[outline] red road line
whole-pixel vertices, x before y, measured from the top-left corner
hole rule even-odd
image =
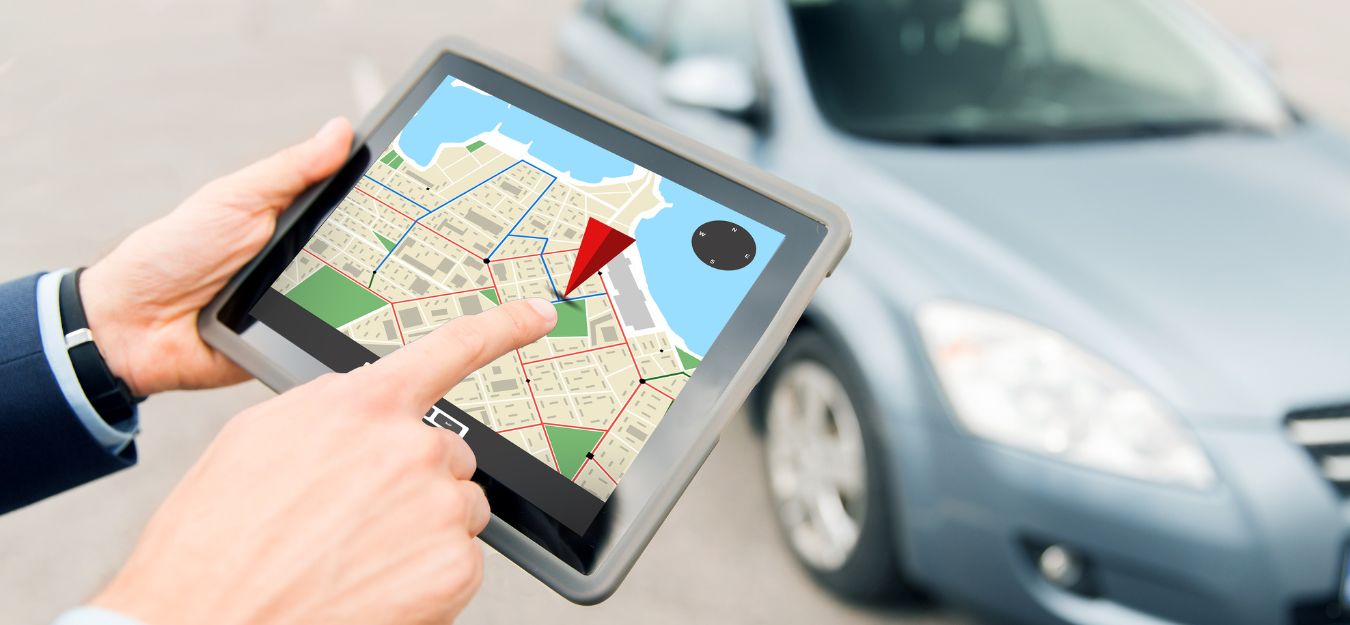
[[[522,363],[525,364],[533,364],[562,358],[566,357],[595,351],[617,347],[625,345],[622,343],[616,343],[614,344],[608,345],[562,354],[546,357]]]
[[[415,225],[418,225],[462,250],[480,261],[484,259],[467,248],[443,235],[438,231],[417,219],[413,218],[398,210],[367,192],[357,187],[352,187],[357,190],[404,217],[413,221]]]
[[[628,349],[629,354],[635,368],[635,372],[641,379],[643,376],[636,362],[635,356],[629,343],[624,330],[622,321],[619,317],[617,309],[612,302],[612,298],[609,293],[603,274],[599,274],[602,284],[602,288],[604,291],[612,312],[620,329],[624,344]]]
[[[519,350],[515,350],[515,355],[522,371],[522,374],[531,397],[540,426],[544,424],[541,411],[539,409],[538,404],[529,381],[529,375],[525,368],[522,357],[520,357]],[[555,466],[555,470],[560,472],[560,467],[556,455],[552,447],[551,442],[545,431],[545,439],[550,451]]]
[[[407,344],[406,338],[405,338],[401,328],[401,323],[398,318],[398,313],[392,302],[390,305],[392,315],[399,333],[401,343],[405,345]]]
[[[605,431],[600,428],[596,428],[566,424],[543,422],[531,424],[509,428],[495,431],[499,434],[530,428],[546,426],[575,429],[601,432]]]
[[[610,432],[618,419],[626,409],[636,395],[638,390],[646,385],[638,384],[613,419],[591,451],[592,455]]]
[[[603,430],[602,435],[590,452],[593,453],[606,438],[619,418],[629,405],[640,389],[646,386],[669,398],[671,397],[649,385],[641,384],[637,384],[634,389],[618,412],[617,412],[607,428]],[[630,345],[629,344],[622,326],[622,322],[619,318],[617,309],[614,306],[606,284],[603,275],[601,275],[602,287],[606,295],[607,300],[618,324],[624,340],[622,344],[627,348],[635,368],[636,375],[642,376],[638,367]],[[578,354],[584,352],[574,352],[570,354],[533,361],[527,363],[520,357],[519,350],[515,351],[516,358],[521,367],[523,376],[528,380],[528,372],[525,371],[525,365],[570,355]],[[542,419],[532,387],[527,383],[528,388],[538,417],[540,422],[538,424],[512,429],[522,429],[525,427],[531,427],[548,425]],[[545,439],[550,449],[550,453],[553,458],[555,469],[560,471],[555,453],[546,432],[545,433]],[[489,268],[488,272],[492,283],[493,290],[497,293],[499,302],[501,301],[501,297],[499,289],[496,283],[493,271]],[[611,481],[617,484],[617,482],[600,463],[596,462],[597,467],[599,467]],[[573,481],[580,475],[585,465],[592,460],[588,458],[578,470],[576,474],[572,477]],[[620,344],[611,345],[592,349],[587,351],[616,347]],[[591,429],[594,431],[601,431],[597,429],[589,428],[579,428],[582,429]],[[563,250],[558,252],[572,251],[576,250]],[[539,256],[535,254],[527,257]],[[500,261],[504,259],[496,259]]]
[[[604,430],[600,428],[596,428],[566,424],[550,423],[546,422],[542,425],[556,427],[585,430],[592,431],[603,432]]]
[[[647,386],[652,390],[664,396],[671,401],[675,401],[675,398],[671,396],[657,388],[649,384],[644,385]]]
[[[577,473],[572,480],[575,484],[577,477],[578,479],[583,472],[587,464],[594,463],[604,474],[611,482],[617,485],[618,481],[611,475],[608,472],[598,461],[592,458],[588,458],[578,470]]]
[[[303,251],[309,254],[327,266],[363,288],[365,290],[375,295],[387,303],[393,304],[392,302],[364,285],[361,285],[359,281],[347,274],[316,254],[306,248],[302,248]]]
[[[549,425],[604,432],[592,450],[592,454],[603,441],[636,395],[639,388],[650,385],[638,384],[605,430],[594,428],[556,424],[548,424],[544,422],[531,386],[527,384],[539,423],[497,431],[498,434],[534,427],[542,427]],[[413,221],[413,225],[418,225],[462,250],[475,258],[482,260],[480,256],[420,221],[409,216],[357,186],[353,186],[355,190],[372,199],[403,217]],[[417,297],[393,302],[361,284],[364,289],[390,304],[392,313],[402,342],[406,344],[394,304],[466,293],[483,289],[468,289],[461,291]],[[618,314],[617,309],[614,305],[602,274],[601,281],[608,302],[618,324],[623,338],[622,344],[627,350],[637,375],[641,379],[642,375]],[[528,380],[528,373],[525,369],[526,365],[552,360],[568,356],[617,347],[621,344],[614,344],[525,362],[521,356],[518,349],[515,354],[523,376]],[[580,251],[577,248],[495,259],[499,262],[529,258],[547,255]],[[358,281],[306,249],[303,250],[360,286]],[[555,466],[555,470],[560,470],[558,460],[546,432],[545,439]],[[489,267],[488,273],[499,303],[502,299],[493,273]],[[599,462],[594,462],[612,483],[618,483]],[[588,458],[573,476],[573,480],[580,475],[586,464],[594,459]],[[675,399],[657,388],[651,387],[655,391],[673,401]]]
[[[481,261],[483,258],[472,251],[447,237],[419,220],[415,223],[421,226],[428,231],[457,247],[467,253],[471,256]]]
[[[358,186],[354,186],[353,189],[369,197],[384,206],[410,220],[416,222],[415,218],[409,216],[371,194]]]
[[[577,472],[571,479],[572,482],[575,483],[577,478],[579,478],[588,463],[592,462],[590,458],[587,458],[579,468]]]
[[[494,292],[497,296],[497,300],[499,304],[503,301],[501,295],[495,280],[495,276],[492,268],[489,266],[487,268]]]
[[[391,303],[397,304],[433,298],[451,296],[456,295],[484,290],[483,286],[475,288],[453,292],[429,295],[395,301]]]
[[[610,481],[617,485],[618,481],[606,470],[602,464],[597,461],[595,461],[596,466],[601,470]]]
[[[510,257],[493,259],[494,262],[498,262],[531,258],[536,258],[542,255],[551,255],[555,254],[579,251],[579,248],[571,248],[573,249],[558,250],[547,252]]]

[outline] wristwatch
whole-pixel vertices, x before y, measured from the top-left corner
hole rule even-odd
[[[110,425],[115,426],[131,418],[135,413],[135,406],[144,399],[136,397],[125,382],[114,375],[95,342],[95,337],[89,327],[78,287],[83,268],[62,276],[59,288],[59,306],[66,348],[77,379],[88,400],[102,419]]]

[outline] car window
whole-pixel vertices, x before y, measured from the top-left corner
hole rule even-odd
[[[704,55],[729,57],[742,62],[749,68],[754,65],[754,32],[752,20],[752,8],[750,0],[677,0],[669,14],[669,30],[666,35],[663,56],[668,61],[687,57]]]
[[[1277,131],[1292,121],[1278,92],[1218,35],[1189,18],[1182,8],[1166,0],[788,0],[806,74],[822,114],[835,126],[865,136],[902,141],[949,143],[1076,140],[1213,132]]]
[[[667,0],[606,0],[597,8],[600,16],[609,28],[638,47],[647,50],[653,49],[661,29],[667,10],[668,4]]]
[[[1205,99],[1219,96],[1222,90],[1214,84],[1218,79],[1207,72],[1201,56],[1189,53],[1187,40],[1166,37],[1146,37],[1152,26],[1153,15],[1134,10],[1129,6],[1108,2],[1086,6],[1079,0],[1041,0],[1051,56],[1074,63],[1085,70],[1142,88],[1186,98]]]

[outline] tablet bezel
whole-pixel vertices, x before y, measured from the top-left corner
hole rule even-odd
[[[259,257],[234,278],[201,316],[202,334],[208,341],[278,391],[289,388],[332,369],[348,369],[361,364],[350,359],[324,364],[266,325],[254,322],[248,313],[326,217],[445,77],[450,74],[784,234],[784,240],[692,377],[585,534],[575,534],[481,472],[474,478],[486,486],[495,514],[481,538],[568,599],[580,603],[598,603],[614,591],[715,444],[716,437],[775,356],[818,284],[841,258],[850,235],[846,216],[831,204],[617,106],[459,41],[447,41],[432,49],[361,127],[350,159],[337,175],[304,195],[279,218],[277,232]]]

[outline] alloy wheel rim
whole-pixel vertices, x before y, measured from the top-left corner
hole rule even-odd
[[[815,361],[803,360],[791,364],[776,379],[770,393],[767,414],[767,458],[771,489],[779,519],[795,552],[811,566],[821,571],[833,571],[844,565],[857,543],[866,506],[866,468],[861,429],[856,410],[842,382],[829,368]]]

